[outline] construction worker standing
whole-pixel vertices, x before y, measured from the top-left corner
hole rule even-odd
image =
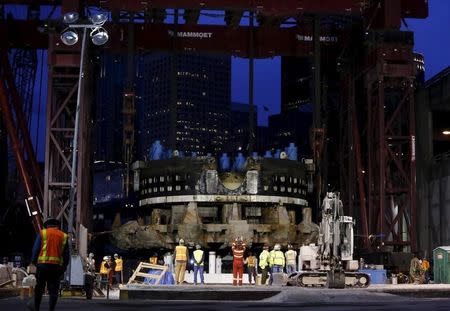
[[[272,259],[272,264],[273,264],[272,268],[272,272],[275,273],[282,273],[285,265],[285,257],[282,251],[281,252],[281,248],[280,244],[276,244],[274,247],[274,251]]]
[[[179,243],[179,244],[175,249],[175,255],[174,253],[176,267],[175,265],[175,278],[176,284],[180,284],[184,282],[184,281],[186,266],[188,259],[188,252],[187,248],[184,244],[184,240],[180,238]]]
[[[152,264],[157,265],[158,263],[158,258],[157,253],[154,253],[152,257],[149,258],[149,263]]]
[[[86,298],[88,299],[92,299],[95,280],[95,263],[94,254],[90,253],[87,258],[86,261],[86,271],[85,276],[84,289],[86,294]]]
[[[292,245],[290,243],[288,246],[288,251],[285,252],[286,266],[286,270],[287,274],[290,274],[297,270],[296,269],[297,252],[294,250]]]
[[[269,279],[269,285],[272,285],[273,281],[273,261],[275,254],[275,249],[272,249],[269,253],[268,261],[269,265],[269,270],[270,274]]]
[[[115,277],[118,284],[122,284],[123,276],[123,262],[122,258],[120,258],[118,254],[114,254],[115,264]]]
[[[44,222],[44,228],[37,237],[32,250],[32,263],[37,266],[36,279],[37,283],[35,289],[34,305],[32,301],[28,304],[28,309],[39,311],[41,302],[46,286],[49,294],[49,307],[50,311],[54,310],[57,302],[60,283],[61,278],[69,263],[69,258],[68,235],[59,229],[61,223],[55,219],[51,218]]]
[[[99,271],[101,278],[101,284],[107,284],[108,277],[109,273],[108,264],[108,256],[104,256],[100,266],[100,271]]]
[[[265,245],[264,245],[263,250],[259,256],[259,267],[261,268],[262,272],[261,285],[267,284],[266,283],[268,277],[269,267],[269,259],[270,255],[268,249],[269,251],[269,246]]]
[[[237,237],[239,238],[236,238],[232,245],[233,259],[233,286],[237,285],[242,286],[243,277],[244,255],[244,254],[246,247],[245,243],[243,241],[242,237]]]
[[[204,252],[199,244],[196,244],[196,249],[193,253],[194,259],[194,285],[197,285],[197,275],[199,272],[200,276],[201,284],[204,284]]]
[[[246,265],[247,263],[247,270],[250,286],[252,283],[252,276],[254,280],[254,282],[253,284],[256,284],[257,271],[256,270],[257,260],[255,256],[254,257],[252,252],[249,252],[249,255],[244,262]]]

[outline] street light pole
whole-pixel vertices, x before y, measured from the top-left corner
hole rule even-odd
[[[84,58],[86,47],[86,43],[87,27],[83,27],[83,33],[81,47],[80,64],[78,84],[77,97],[75,113],[74,133],[72,147],[72,168],[71,173],[70,194],[68,230],[75,238],[77,234],[76,229],[73,225],[74,219],[75,198],[76,190],[75,184],[76,180],[77,172],[77,152],[78,144],[79,122],[79,116],[81,101],[81,93],[83,84],[84,72]]]

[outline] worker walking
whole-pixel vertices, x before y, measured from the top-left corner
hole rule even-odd
[[[269,259],[270,255],[268,249],[269,251],[269,247],[268,245],[264,245],[263,250],[259,256],[259,267],[261,268],[262,272],[261,285],[265,285],[268,278],[269,266]]]
[[[184,240],[180,238],[179,243],[179,244],[175,249],[175,255],[174,253],[175,261],[175,278],[176,284],[180,284],[184,282],[184,281],[186,266],[188,259],[188,252],[187,248],[184,244]]]
[[[60,281],[69,263],[68,235],[59,229],[61,223],[55,219],[51,218],[44,222],[44,228],[37,237],[32,250],[32,263],[37,266],[34,305],[30,302],[28,305],[28,309],[39,311],[41,302],[46,286],[49,294],[49,307],[50,311],[54,311],[57,301]]]
[[[293,247],[290,243],[288,246],[288,251],[285,252],[286,266],[286,272],[288,275],[296,271],[296,267],[297,253],[293,248]]]
[[[249,255],[244,262],[246,265],[247,263],[247,270],[249,282],[250,285],[255,284],[256,284],[257,273],[256,269],[257,265],[257,260],[255,256],[254,257],[252,252],[249,252]],[[252,280],[254,280],[253,284],[252,281]]]
[[[242,237],[237,237],[239,238],[236,238],[232,245],[233,259],[233,286],[237,285],[242,286],[243,277],[244,255],[244,254],[246,247],[245,243],[243,241]]]
[[[115,266],[115,275],[116,281],[118,284],[122,284],[123,278],[123,260],[118,254],[114,254]]]
[[[199,272],[200,276],[201,284],[204,284],[204,252],[199,244],[196,244],[196,249],[193,253],[194,259],[194,285],[197,285],[197,275]]]

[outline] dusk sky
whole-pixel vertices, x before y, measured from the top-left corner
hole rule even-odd
[[[404,28],[415,32],[415,51],[424,54],[425,58],[426,74],[427,80],[450,65],[450,0],[429,0],[429,4],[430,10],[428,19],[406,20],[408,26]],[[260,124],[267,124],[267,120],[268,114],[275,114],[280,111],[281,61],[279,56],[271,59],[255,60],[255,103],[258,107],[259,119]],[[248,60],[239,58],[233,58],[232,65],[232,101],[248,103]],[[35,109],[34,118],[37,118],[39,93],[40,95],[40,102],[41,120],[39,126],[39,160],[43,159],[44,144],[46,89],[47,79],[44,78],[43,83],[37,82],[36,88],[41,87],[41,93],[37,90],[35,93]],[[33,122],[31,132],[33,140],[36,136],[37,122]],[[46,63],[40,61],[39,66],[43,66],[44,69],[42,73],[45,78],[47,74]],[[11,11],[16,15],[24,13],[19,9],[14,7]],[[269,112],[265,112],[261,107],[266,106],[269,108]],[[43,55],[46,62],[46,53],[42,54],[40,50],[37,55]],[[37,81],[41,75],[39,70]]]

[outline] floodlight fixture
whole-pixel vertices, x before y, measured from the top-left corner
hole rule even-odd
[[[91,39],[93,44],[98,46],[101,45],[105,44],[108,41],[109,37],[108,33],[107,32],[104,28],[100,27],[96,28],[90,33],[90,35]]]
[[[74,32],[76,31],[69,29],[67,29],[63,31],[60,37],[61,41],[66,45],[70,46],[75,45],[78,41],[78,37],[79,39],[77,32]]]
[[[106,13],[100,12],[102,13],[96,13],[90,16],[89,19],[94,25],[102,25],[106,22],[108,17]]]
[[[64,13],[63,19],[64,23],[69,24],[71,24],[79,20],[79,14],[76,12],[69,12],[65,14]]]

